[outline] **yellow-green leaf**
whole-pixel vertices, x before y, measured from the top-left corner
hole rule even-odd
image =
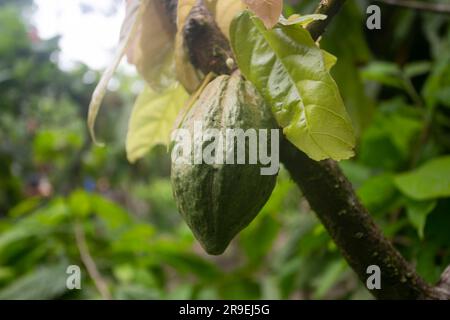
[[[287,19],[283,17],[281,17],[279,22],[284,25],[292,25],[297,24],[303,27],[305,27],[311,23],[312,22],[320,20],[324,20],[327,19],[327,16],[322,14],[317,14],[303,15],[303,16],[296,14],[294,14]]]
[[[328,52],[324,50],[322,50],[322,53],[324,58],[325,66],[328,71],[330,71],[337,62],[337,57]]]
[[[188,95],[181,85],[176,84],[160,92],[156,92],[146,87],[137,100],[131,115],[128,131],[126,145],[127,157],[130,162],[133,163],[142,157],[154,147],[159,144],[168,145],[170,141],[170,136],[176,117],[188,99]]]
[[[127,3],[127,13],[122,28],[119,45],[112,61],[107,68],[101,78],[92,96],[89,107],[88,118],[88,127],[94,143],[99,144],[96,139],[94,129],[96,118],[100,109],[102,102],[107,91],[107,86],[113,75],[127,51],[132,44],[142,18],[142,6],[140,1],[136,0],[129,0]]]
[[[406,209],[408,218],[411,223],[416,229],[420,238],[423,239],[426,222],[428,215],[433,211],[437,204],[437,200],[423,201],[415,201],[408,198],[406,204]]]
[[[175,39],[175,66],[177,79],[185,88],[188,92],[192,93],[198,88],[201,83],[201,78],[198,72],[191,63],[187,50],[184,43],[183,31],[188,17],[191,11],[194,7],[197,1],[198,0],[179,0],[177,10],[177,33]]]
[[[219,28],[226,37],[230,39],[229,31],[230,27],[232,21],[238,13],[244,11],[245,7],[244,3],[240,0],[217,0],[216,9],[216,16],[215,20]]]
[[[178,30],[181,30],[184,26],[189,15],[192,9],[195,5],[197,1],[198,0],[179,0],[177,6],[177,24]]]
[[[313,159],[318,161],[329,158],[336,160],[348,159],[354,155],[355,136],[353,128],[337,86],[329,72],[334,60],[329,55],[324,56],[322,51],[312,39],[308,31],[297,25],[284,26],[279,24],[273,30],[267,30],[258,18],[245,11],[234,20],[231,26],[231,42],[240,70],[257,88],[271,107],[278,124],[282,127],[287,139]]]
[[[163,1],[157,0],[145,1],[141,1],[142,5],[141,12],[142,18],[140,23],[127,52],[129,62],[135,65],[138,72],[147,82],[153,89],[160,91],[169,86],[174,82],[175,75],[174,68],[174,46],[176,30],[167,12]]]

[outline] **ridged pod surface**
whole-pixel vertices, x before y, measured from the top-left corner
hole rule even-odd
[[[207,253],[217,255],[223,253],[232,239],[254,219],[270,197],[276,182],[276,175],[261,175],[261,164],[249,164],[247,160],[244,164],[186,164],[182,164],[172,161],[171,177],[174,195],[179,211]],[[270,129],[276,129],[275,122],[268,107],[250,82],[246,81],[239,75],[228,76],[224,75],[218,77],[207,86],[197,101],[187,114],[180,128],[188,130],[193,138],[192,145],[205,143],[202,137],[194,137],[194,123],[201,123],[204,131],[208,129],[219,129],[223,133],[227,129],[257,129],[268,129],[268,148],[270,153]],[[234,143],[234,157],[238,148]],[[246,154],[250,145],[246,142]],[[193,160],[194,147],[192,147],[191,155]]]

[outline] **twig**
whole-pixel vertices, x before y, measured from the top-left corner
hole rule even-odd
[[[87,270],[89,275],[93,281],[97,289],[104,300],[111,300],[112,298],[107,283],[99,272],[94,260],[90,254],[87,244],[85,235],[83,227],[81,223],[77,222],[75,224],[75,234],[76,242],[80,255],[82,261]]]
[[[377,264],[382,269],[384,286],[382,290],[370,291],[374,296],[380,299],[450,299],[449,291],[443,290],[438,286],[432,287],[423,280],[384,236],[369,214],[367,210],[359,201],[354,190],[335,162],[330,160],[315,163],[286,140],[281,150],[283,162],[293,178],[302,190],[311,206],[328,231],[350,265],[363,281],[367,276],[365,268],[371,264]],[[332,17],[335,16],[346,0],[322,0],[315,13],[327,14],[328,19],[324,21],[317,21],[308,28],[316,41],[326,29]],[[447,273],[445,279],[449,278],[450,269],[447,269]]]
[[[406,8],[424,11],[441,14],[450,14],[450,5],[442,3],[429,3],[421,1],[405,0],[375,0],[376,2],[380,2],[389,5]]]
[[[402,74],[402,76],[404,83],[404,87],[407,93],[413,102],[415,106],[422,108],[424,108],[424,103],[420,95],[415,88],[410,78],[404,74]]]

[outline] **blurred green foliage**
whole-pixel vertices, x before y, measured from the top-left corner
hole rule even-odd
[[[81,226],[90,254],[114,299],[220,299],[363,299],[371,297],[349,268],[285,171],[281,172],[277,186],[270,200],[257,218],[234,242],[222,257],[210,257],[205,255],[178,214],[174,203],[169,178],[170,160],[164,148],[158,148],[134,166],[127,163],[124,148],[125,129],[133,98],[130,88],[135,79],[121,77],[121,91],[109,93],[105,103],[109,105],[108,111],[99,117],[98,132],[108,143],[106,149],[92,146],[85,127],[86,108],[98,75],[82,65],[71,71],[61,71],[57,64],[58,39],[42,41],[25,21],[22,10],[29,9],[30,1],[16,2],[0,1],[0,227],[0,299],[98,299],[100,295],[81,258],[82,245],[76,235],[76,226]],[[333,72],[359,134],[357,158],[340,164],[362,200],[386,234],[426,280],[434,282],[450,261],[450,92],[450,31],[448,17],[392,8],[383,11],[383,30],[369,31],[365,29],[365,9],[368,1],[349,1],[330,27],[321,45],[340,59]],[[82,290],[66,290],[66,267],[78,264],[82,269]],[[306,0],[297,5],[287,5],[286,12],[308,12],[316,1]]]

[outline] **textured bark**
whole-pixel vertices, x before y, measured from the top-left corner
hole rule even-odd
[[[233,57],[232,51],[229,43],[218,27],[213,17],[204,4],[203,0],[198,0],[191,12],[183,29],[186,46],[188,46],[190,58],[192,65],[206,74],[213,72],[217,74],[231,74],[233,67],[226,64],[228,59]]]
[[[370,291],[377,299],[413,299],[436,298],[435,293],[428,284],[424,282],[414,270],[384,236],[372,218],[357,197],[350,183],[340,170],[336,162],[329,160],[317,162],[310,159],[307,155],[300,151],[288,141],[284,140],[281,149],[281,159],[292,178],[300,188],[310,205],[326,228],[332,238],[349,264],[363,282],[368,278],[367,269],[370,265],[380,266],[382,278],[382,289]]]
[[[376,265],[380,267],[382,275],[382,290],[372,290],[371,292],[377,299],[449,299],[450,275],[450,269],[446,272],[438,286],[432,287],[423,280],[384,236],[381,231],[357,197],[350,183],[340,170],[336,162],[330,160],[318,162],[314,161],[287,141],[283,140],[281,146],[281,159],[292,178],[300,188],[313,209],[328,231],[349,264],[365,284],[367,277],[367,266]],[[231,73],[226,61],[232,54],[226,39],[220,31],[200,0],[196,8],[190,16],[185,29],[185,36],[193,65],[202,70],[205,74],[209,72],[222,73]],[[308,28],[314,39],[319,38],[346,0],[322,0],[316,12],[328,15],[326,20],[313,23]],[[220,48],[218,56],[216,48]]]

